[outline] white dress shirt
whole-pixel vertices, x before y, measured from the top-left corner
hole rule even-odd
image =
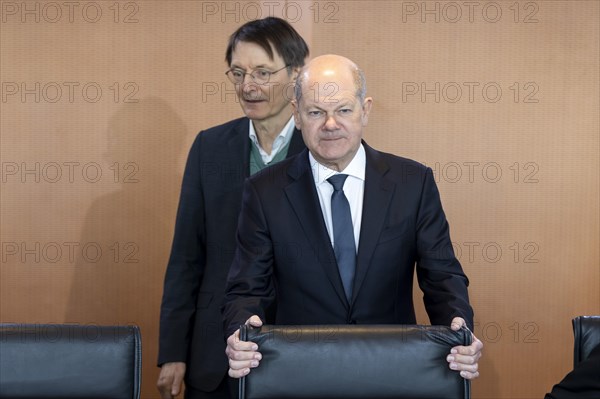
[[[260,146],[258,138],[251,119],[249,125],[249,136],[250,138],[258,149],[261,156],[263,162],[267,165],[269,164],[282,148],[283,148],[291,141],[295,127],[293,115],[276,138],[273,143],[271,153],[267,154],[265,150]]]
[[[349,175],[345,181],[343,189],[345,195],[349,202],[354,232],[354,238],[357,252],[359,245],[359,238],[362,219],[362,215],[366,160],[365,151],[362,144],[348,166],[343,171],[338,172],[323,165],[317,162],[309,151],[309,159],[323,215],[332,246],[334,246],[334,242],[333,227],[331,209],[331,196],[333,192],[333,186],[326,180],[337,173]]]

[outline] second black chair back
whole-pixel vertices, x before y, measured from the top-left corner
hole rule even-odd
[[[55,324],[0,324],[0,398],[9,398],[14,399],[27,398],[86,399],[90,398],[117,399],[140,399],[141,352],[141,339],[139,329],[135,326],[110,326]]]
[[[574,365],[575,367],[582,361],[588,358],[589,355],[593,348],[600,344],[600,316],[578,316],[572,320],[575,340],[574,345]]]

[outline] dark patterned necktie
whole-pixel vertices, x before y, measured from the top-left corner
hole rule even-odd
[[[334,190],[331,196],[331,209],[333,226],[334,246],[334,250],[340,275],[342,280],[346,296],[350,303],[352,296],[352,288],[356,265],[356,249],[354,237],[353,227],[349,203],[343,191],[343,186],[348,175],[342,174],[337,174],[326,180],[333,186]]]

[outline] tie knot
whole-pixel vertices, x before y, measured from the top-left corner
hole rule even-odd
[[[343,188],[345,181],[348,176],[347,174],[337,174],[327,179],[329,183],[333,186],[335,192],[336,191],[341,191]]]

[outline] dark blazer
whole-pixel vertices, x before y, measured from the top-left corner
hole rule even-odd
[[[600,343],[591,351],[589,356],[581,362],[557,384],[553,387],[552,391],[545,396],[545,399],[595,399],[600,398]]]
[[[178,361],[187,363],[186,384],[204,391],[214,390],[226,375],[228,367],[222,323],[221,308],[228,271],[231,264],[235,248],[235,232],[241,204],[243,181],[249,176],[250,140],[248,136],[249,118],[240,118],[202,132],[196,137],[189,154],[183,180],[171,253],[165,277],[160,320],[160,332],[158,364]],[[295,129],[287,156],[296,154],[304,148],[301,133]]]
[[[320,206],[306,149],[297,156],[265,169],[246,181],[237,235],[238,247],[230,272],[223,311],[226,334],[233,332],[252,315],[256,314],[268,323],[281,324],[415,324],[412,289],[415,263],[419,285],[424,292],[425,306],[432,324],[450,325],[453,316],[461,316],[472,328],[473,316],[467,293],[468,281],[453,253],[448,226],[431,170],[416,162],[374,150],[363,142],[366,152],[366,169],[362,220],[352,301],[346,299]]]

